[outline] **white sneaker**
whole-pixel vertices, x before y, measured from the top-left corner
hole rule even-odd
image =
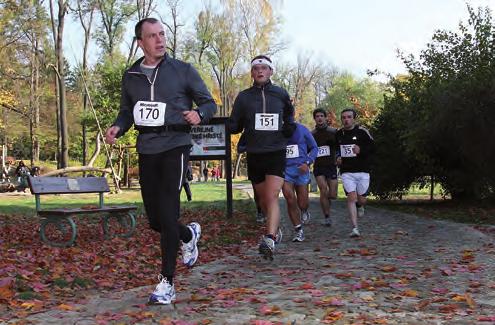
[[[360,233],[358,229],[359,228],[353,228],[352,233],[351,231],[350,237],[360,237]]]
[[[275,240],[275,244],[278,244],[282,241],[283,235],[281,228],[279,226],[279,228],[276,235]]]
[[[148,302],[150,304],[156,304],[163,305],[170,304],[176,299],[175,286],[169,284],[165,277],[160,274],[158,278],[160,282],[158,284],[155,288],[154,292],[150,296]]]
[[[324,226],[331,227],[332,225],[331,217],[328,217],[327,219],[326,217],[323,223]]]
[[[294,236],[292,240],[294,242],[300,242],[304,241],[305,238],[303,229],[302,227],[297,231],[296,231]]]
[[[309,212],[310,211],[304,210],[306,211],[302,211],[301,218],[302,225],[303,224],[309,224],[309,223],[311,216]]]
[[[275,242],[271,238],[264,236],[261,239],[259,246],[259,252],[263,257],[265,259],[273,260],[273,256],[275,248]]]
[[[358,217],[363,217],[365,215],[365,211],[364,206],[359,206],[361,207],[357,208],[357,211]]]
[[[199,254],[197,246],[198,241],[201,235],[201,227],[197,222],[192,222],[187,226],[190,230],[192,234],[192,239],[187,243],[183,243],[181,248],[182,252],[183,262],[186,266],[191,267],[196,263]]]

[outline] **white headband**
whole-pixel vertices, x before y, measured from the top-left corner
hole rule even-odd
[[[256,65],[264,65],[262,64],[269,66],[273,71],[273,66],[272,62],[271,62],[264,58],[258,58],[251,62],[251,67],[254,67]]]

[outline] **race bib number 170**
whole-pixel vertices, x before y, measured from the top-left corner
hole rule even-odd
[[[351,144],[347,145],[340,145],[341,157],[356,157],[356,155],[353,150],[354,146],[354,144]]]
[[[165,124],[165,119],[166,103],[159,102],[143,101],[138,101],[135,105],[133,111],[134,121],[136,125],[141,126],[161,126]]]
[[[255,118],[255,130],[268,131],[278,131],[279,121],[279,114],[263,113],[256,113]]]

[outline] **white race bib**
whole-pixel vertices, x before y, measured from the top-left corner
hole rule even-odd
[[[279,114],[263,113],[256,113],[255,118],[255,130],[268,131],[278,131],[279,123]]]
[[[291,158],[298,158],[299,156],[299,152],[298,145],[296,144],[292,145],[288,145],[286,148],[286,158],[290,159]]]
[[[328,146],[322,146],[318,147],[318,152],[317,157],[331,156],[330,155],[330,147]]]
[[[143,101],[138,101],[135,105],[133,110],[134,120],[135,125],[142,126],[163,126],[165,123],[165,119],[166,103],[159,102]]]
[[[341,157],[356,157],[356,155],[353,150],[353,149],[355,145],[354,144],[350,144],[348,145],[340,145]]]

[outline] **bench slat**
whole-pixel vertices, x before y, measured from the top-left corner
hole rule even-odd
[[[106,206],[102,208],[77,208],[55,209],[50,209],[42,210],[38,211],[38,215],[40,216],[51,215],[49,216],[59,215],[66,216],[64,215],[79,214],[87,214],[105,212],[122,212],[134,210],[138,208],[135,206]]]
[[[110,190],[106,178],[102,177],[80,177],[76,178],[64,177],[30,177],[28,178],[31,191],[34,194],[59,194],[82,193],[94,193],[109,192]]]

